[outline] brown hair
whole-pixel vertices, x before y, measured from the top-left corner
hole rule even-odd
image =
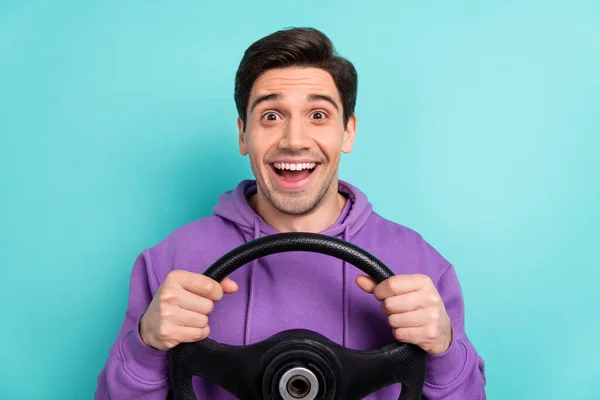
[[[234,97],[238,114],[243,122],[244,130],[246,126],[246,115],[250,93],[255,80],[268,69],[295,66],[320,68],[330,73],[336,85],[342,101],[344,116],[344,127],[346,127],[349,118],[354,114],[357,92],[357,72],[352,63],[337,54],[331,41],[326,35],[314,28],[291,28],[277,31],[255,42],[246,50],[238,68],[235,78]]]

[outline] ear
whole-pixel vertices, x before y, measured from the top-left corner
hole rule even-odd
[[[342,146],[342,152],[347,154],[351,152],[353,147],[354,139],[355,141],[357,122],[356,115],[353,115],[349,118],[347,126],[345,130],[344,135]]]
[[[244,130],[243,121],[238,116],[237,120],[238,134],[238,141],[240,154],[243,156],[247,155],[249,151],[248,150],[248,146],[246,142],[245,134]]]

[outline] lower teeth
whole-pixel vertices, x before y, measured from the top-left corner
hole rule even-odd
[[[282,173],[282,170],[277,170],[277,175],[283,180],[285,180],[285,178]],[[307,172],[308,170],[307,176],[313,173],[314,169],[313,167],[313,169],[308,169]]]

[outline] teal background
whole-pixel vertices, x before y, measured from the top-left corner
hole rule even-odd
[[[363,189],[382,215],[419,231],[455,265],[464,288],[468,334],[486,362],[489,399],[599,399],[600,395],[598,263],[600,208],[600,3],[596,1],[402,1],[398,2],[328,1],[247,2],[9,1],[0,1],[0,277],[0,399],[92,399],[96,381],[121,322],[126,304],[129,272],[137,254],[183,224],[209,214],[219,194],[251,175],[247,160],[237,154],[233,77],[244,49],[256,39],[286,26],[315,26],[329,35],[342,55],[354,62],[359,72],[358,135],[354,152],[342,159],[341,176]]]

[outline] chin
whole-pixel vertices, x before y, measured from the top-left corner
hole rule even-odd
[[[291,191],[283,190],[269,186],[265,187],[261,186],[263,196],[268,203],[275,209],[283,214],[294,215],[300,215],[307,214],[315,208],[321,200],[322,196],[319,196],[319,191],[312,188],[310,190],[306,189],[298,191]]]
[[[309,196],[306,194],[293,193],[285,194],[274,194],[272,193],[266,196],[275,209],[282,213],[292,215],[301,215],[306,214],[313,210],[318,204],[320,199],[316,198],[318,196]]]
[[[276,181],[277,177],[272,170],[262,171],[262,179],[257,179],[257,183],[266,201],[270,203],[272,207],[281,213],[289,215],[304,215],[309,213],[318,207],[327,194],[328,185],[321,174],[312,176],[311,180],[307,181],[303,187],[294,187],[288,188]]]

